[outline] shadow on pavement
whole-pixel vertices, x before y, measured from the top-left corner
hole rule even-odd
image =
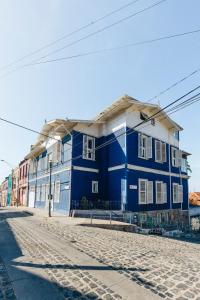
[[[0,209],[0,220],[3,220],[0,225],[0,295],[0,299],[5,299],[36,300],[47,300],[52,299],[56,300],[65,299],[65,297],[72,299],[86,297],[83,299],[95,299],[94,296],[84,295],[72,287],[63,287],[59,284],[53,281],[44,278],[44,274],[42,272],[43,267],[41,265],[26,263],[26,258],[23,253],[7,220],[11,218],[29,217],[30,216],[23,212],[9,212],[6,210]],[[14,260],[21,260],[24,262],[17,262]],[[55,269],[60,267],[55,265]],[[41,270],[35,269],[36,268],[41,268]]]
[[[129,268],[105,266],[92,266],[84,265],[86,266],[81,265],[77,265],[61,264],[42,264],[26,263],[22,262],[18,263],[19,262],[13,262],[13,265],[18,266],[24,266],[37,268],[50,269],[60,269],[85,270],[103,270],[101,271],[109,270],[124,271],[141,272],[148,271],[148,269],[138,268]]]

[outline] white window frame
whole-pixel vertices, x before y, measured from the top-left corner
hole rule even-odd
[[[147,159],[152,158],[152,137],[147,136],[141,133],[138,133],[138,157],[143,159]],[[143,142],[144,140],[144,144]]]
[[[37,185],[36,190],[36,201],[40,202],[41,200],[41,186],[39,185]]]
[[[83,135],[83,145],[82,158],[85,159],[95,161],[95,137],[92,137],[87,135]],[[91,149],[88,147],[89,143],[90,140],[92,143],[92,149]]]
[[[181,167],[182,155],[182,151],[174,147],[172,147],[171,150],[171,154],[172,166],[175,167]]]
[[[187,159],[186,158],[182,158],[181,163],[181,171],[185,173],[187,173]]]
[[[47,203],[48,202],[49,190],[49,183],[47,183],[45,187],[46,192],[45,193],[45,202]]]
[[[179,185],[178,183],[173,183],[173,203],[182,203],[183,201],[183,185]],[[176,192],[175,190],[176,187]]]
[[[139,182],[139,204],[142,205],[149,204],[153,204],[153,182],[146,179],[141,179],[140,177]],[[145,202],[141,201],[141,192],[144,193]],[[141,191],[141,185],[143,181],[145,188],[146,189]]]
[[[54,203],[59,203],[60,201],[60,193],[61,187],[60,180],[56,180],[58,181],[55,181],[55,185],[54,190],[55,191],[54,196]]]
[[[166,162],[167,155],[166,154],[166,143],[159,140],[155,140],[155,161],[161,163]],[[160,150],[160,158],[158,158],[158,150]],[[160,149],[158,149],[158,144],[159,146]]]
[[[92,181],[92,193],[98,193],[98,181]]]
[[[156,188],[156,204],[163,204],[167,203],[167,183],[166,183],[162,181],[157,181],[155,182]],[[161,188],[160,195],[160,200],[158,200],[158,184],[160,184]]]
[[[46,186],[47,185],[43,184],[41,186],[41,193],[40,191],[41,198],[41,202],[45,202],[46,194]]]

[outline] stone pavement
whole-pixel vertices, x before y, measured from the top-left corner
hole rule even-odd
[[[4,300],[9,299],[15,300],[16,299],[12,285],[12,284],[9,277],[8,276],[7,271],[3,262],[1,258],[0,259],[0,300]]]
[[[8,275],[12,277],[16,270],[23,272],[19,277],[15,276],[14,287],[17,299],[35,299],[101,299],[109,300],[116,299],[149,300],[160,299],[160,297],[156,296],[150,291],[141,287],[137,284],[133,282],[121,273],[119,268],[112,267],[99,261],[76,247],[73,237],[69,239],[63,238],[61,232],[56,233],[57,228],[56,221],[52,218],[49,224],[53,224],[54,231],[51,232],[47,226],[48,220],[43,217],[29,216],[17,210],[10,209],[8,210],[0,211],[0,218],[4,218],[7,224],[8,230],[13,235],[13,239],[20,250],[18,255],[11,255],[12,259],[7,260]],[[53,285],[57,292],[46,285],[48,281],[48,285]],[[33,275],[33,279],[26,277],[31,274]],[[22,282],[24,280],[24,289],[22,289]],[[73,224],[72,227],[77,227]],[[6,256],[5,251],[3,256]],[[30,288],[31,292],[28,294]],[[66,226],[72,226],[68,224]]]
[[[196,244],[159,237],[151,236],[144,236],[136,234],[123,232],[119,232],[83,226],[72,226],[66,225],[62,222],[56,222],[53,220],[43,220],[40,225],[44,227],[50,232],[55,234],[63,239],[73,241],[75,247],[81,251],[88,254],[91,257],[113,268],[128,278],[144,288],[149,290],[163,298],[168,300],[172,299],[181,300],[193,299],[200,300],[200,245]]]
[[[135,299],[139,300],[150,299],[184,300],[191,299],[200,300],[200,245],[186,242],[173,240],[161,237],[139,235],[131,233],[93,228],[86,224],[82,226],[78,223],[67,218],[47,218],[34,216],[34,217],[7,219],[25,256],[24,266],[31,266],[36,268],[43,268],[50,281],[53,282],[65,299]],[[23,261],[18,264],[24,265]]]

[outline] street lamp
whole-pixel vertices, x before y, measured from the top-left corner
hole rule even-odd
[[[0,160],[0,161],[5,163],[6,164],[12,169],[13,169],[13,167],[10,163],[3,159]]]
[[[52,161],[53,160],[49,159],[49,171],[50,169],[49,176],[49,188],[48,203],[48,216],[51,217],[51,209],[52,193],[51,189],[52,173]]]

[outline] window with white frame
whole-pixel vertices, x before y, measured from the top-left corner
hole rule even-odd
[[[98,181],[92,181],[92,193],[98,193]]]
[[[162,142],[159,140],[155,140],[155,158],[156,162],[162,162],[160,163],[166,162],[166,143]]]
[[[68,162],[70,165],[71,159],[72,148],[71,141],[68,142],[64,143],[63,146],[63,161],[64,163]]]
[[[182,158],[181,165],[181,170],[182,172],[187,173],[188,163],[187,164],[187,160],[188,159]]]
[[[183,186],[178,184],[179,183],[173,183],[173,203],[182,203],[183,201]]]
[[[139,204],[149,204],[153,203],[153,182],[146,179],[139,179]]]
[[[46,188],[44,183],[41,187],[41,201],[45,201],[45,196]]]
[[[41,194],[40,196],[41,187],[38,185],[36,189],[36,201],[40,201],[41,199],[40,200]]]
[[[167,184],[161,181],[156,181],[156,203],[159,204],[167,203]]]
[[[95,160],[95,138],[90,136],[84,135],[83,136],[83,156],[82,154],[83,159],[94,160]]]
[[[182,156],[182,151],[173,147],[171,149],[171,156],[172,162],[172,166],[176,167],[180,167],[181,166]]]
[[[54,200],[54,195],[55,189],[54,191],[55,183],[53,181],[51,184],[51,192],[53,202]]]
[[[138,136],[138,157],[146,159],[152,158],[152,137],[149,137],[143,134],[139,133]]]
[[[49,196],[49,184],[46,184],[45,198],[46,204],[48,202]]]
[[[55,163],[59,163],[61,160],[61,155],[62,145],[60,141],[58,142],[57,142],[53,145],[52,150],[52,161]]]
[[[54,202],[59,203],[60,199],[60,182],[58,179],[55,183],[55,187],[54,198]]]

